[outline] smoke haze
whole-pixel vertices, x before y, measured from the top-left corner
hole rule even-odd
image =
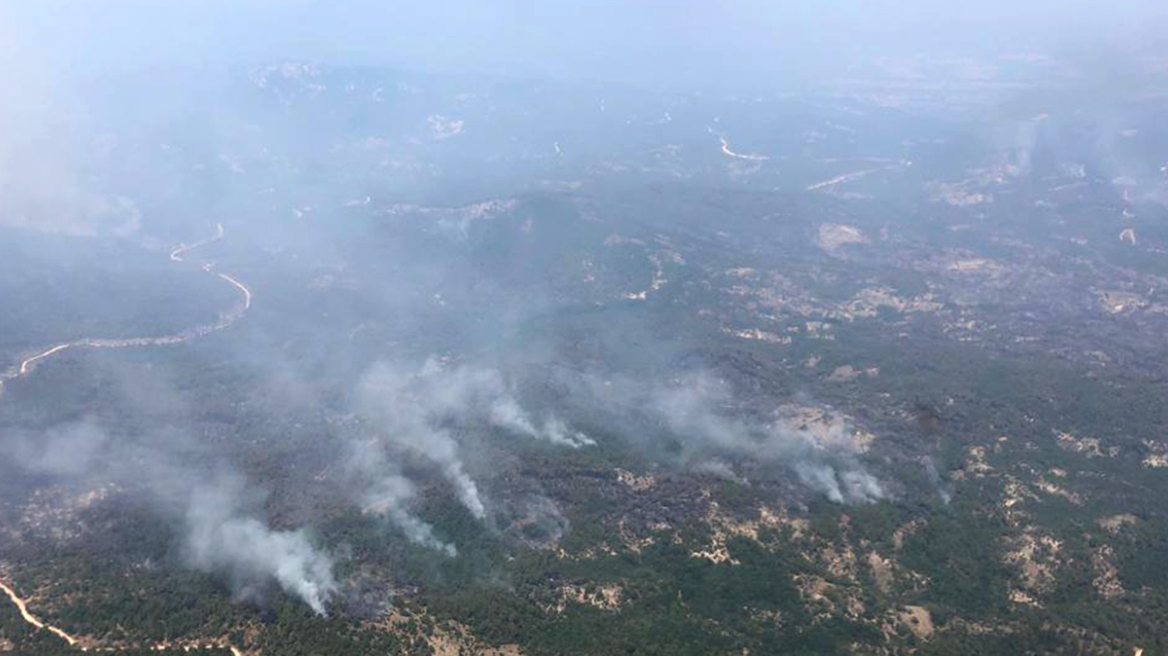
[[[635,555],[694,517],[714,516],[702,503],[725,492],[764,520],[773,508],[858,513],[904,504],[958,506],[968,467],[970,435],[915,435],[908,410],[919,396],[959,406],[997,390],[993,371],[970,392],[919,383],[954,361],[958,369],[1051,352],[1096,372],[1147,364],[1120,323],[1139,310],[1136,328],[1158,339],[1168,272],[1157,270],[1168,204],[1167,2],[1030,2],[582,2],[426,2],[51,0],[0,5],[0,370],[0,520],[14,528],[0,540],[0,561],[60,543],[75,547],[102,530],[165,526],[174,563],[224,584],[241,607],[265,609],[286,594],[306,616],[375,615],[405,596],[481,581],[512,591],[531,581],[512,562]],[[142,545],[108,557],[130,581],[158,556]],[[1056,329],[1078,313],[1102,335],[1073,340]],[[563,617],[563,603],[533,594],[540,615]],[[38,511],[43,498],[54,498],[77,515]],[[566,564],[556,594],[576,584]]]

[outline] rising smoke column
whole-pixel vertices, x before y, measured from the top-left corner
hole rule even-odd
[[[843,422],[834,422],[816,434],[781,418],[771,423],[732,416],[727,411],[734,403],[725,383],[708,374],[700,373],[683,377],[670,386],[653,390],[645,407],[676,434],[689,441],[697,452],[709,451],[749,457],[765,462],[781,462],[790,467],[804,484],[823,493],[835,503],[864,503],[879,500],[885,496],[882,486],[855,458],[851,426]]]
[[[433,527],[409,512],[406,507],[416,497],[416,489],[412,482],[403,476],[394,463],[389,462],[384,446],[378,438],[354,440],[349,447],[350,453],[344,467],[357,501],[365,513],[385,517],[401,530],[409,540],[422,546],[434,549],[452,557],[458,554],[454,545],[444,542],[435,535]]]
[[[320,615],[337,587],[332,574],[333,558],[312,545],[305,531],[275,531],[247,510],[247,501],[257,496],[249,491],[243,478],[225,469],[216,477],[189,464],[190,454],[199,448],[182,433],[151,435],[145,444],[137,441],[139,436],[121,435],[113,440],[94,418],[52,427],[37,434],[25,432],[0,436],[0,452],[12,454],[11,463],[27,472],[54,477],[56,481],[96,487],[112,484],[132,495],[139,495],[163,516],[183,526],[181,548],[189,565],[206,573],[227,574],[237,592],[250,590],[269,580],[274,580],[288,593],[299,598]]]
[[[886,494],[878,479],[859,462],[853,437],[854,429],[847,421],[836,420],[814,430],[801,426],[797,418],[779,413],[769,421],[743,412],[726,383],[710,373],[696,371],[666,383],[645,381],[623,377],[602,381],[587,378],[583,388],[602,406],[612,408],[623,408],[624,420],[641,420],[664,429],[681,444],[680,465],[735,478],[721,458],[748,458],[757,462],[778,464],[787,467],[805,485],[820,492],[836,503],[868,503],[884,498]]]
[[[454,488],[461,503],[478,519],[485,519],[486,512],[476,484],[465,472],[463,464],[459,456],[457,443],[447,429],[437,424],[436,411],[449,403],[440,389],[436,389],[426,377],[410,372],[407,368],[381,363],[371,368],[360,385],[360,404],[365,414],[377,423],[378,437],[391,444],[407,449],[435,463]]]
[[[186,556],[193,567],[204,571],[227,573],[237,589],[244,590],[268,578],[275,579],[286,592],[298,597],[311,607],[317,615],[325,616],[327,603],[338,587],[332,575],[332,558],[314,548],[304,531],[274,531],[259,520],[244,513],[240,507],[242,487],[237,481],[221,478],[215,484],[197,487],[191,496],[185,517],[186,533]]]
[[[469,365],[443,366],[436,358],[429,358],[419,373],[419,378],[425,382],[432,405],[431,411],[435,417],[482,420],[492,425],[522,436],[575,448],[595,445],[595,442],[579,431],[571,430],[565,422],[550,414],[539,423],[520,403],[500,372],[494,369]]]
[[[409,513],[405,508],[406,503],[416,496],[416,490],[412,482],[400,475],[389,475],[380,479],[368,489],[363,500],[363,507],[366,512],[385,516],[405,533],[408,539],[416,544],[439,551],[450,557],[457,556],[457,548],[452,544],[444,542],[437,537],[432,526]]]
[[[454,488],[461,503],[479,520],[486,518],[486,509],[476,484],[466,471],[450,427],[475,421],[523,436],[575,448],[596,443],[552,415],[538,422],[522,407],[498,371],[469,365],[447,366],[432,357],[420,367],[381,362],[375,365],[367,372],[358,388],[358,404],[363,414],[374,422],[378,438],[384,445],[403,448],[434,463]]]

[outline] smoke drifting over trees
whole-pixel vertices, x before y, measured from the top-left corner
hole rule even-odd
[[[186,552],[193,567],[213,572],[225,571],[242,595],[247,596],[249,586],[273,578],[288,592],[300,598],[319,615],[326,614],[325,606],[338,587],[332,575],[333,559],[312,545],[304,531],[273,531],[261,521],[243,513],[239,505],[244,489],[241,480],[220,478],[198,487],[193,491],[186,513],[187,537]]]
[[[19,435],[5,444],[17,458],[17,463],[30,473],[47,476],[61,484],[122,488],[156,510],[158,519],[182,527],[183,543],[180,548],[189,565],[198,569],[227,575],[236,593],[243,598],[259,591],[266,582],[274,580],[288,593],[298,597],[319,614],[325,614],[325,604],[337,588],[331,572],[334,559],[314,545],[304,531],[274,531],[252,512],[260,498],[256,489],[250,489],[243,477],[221,464],[211,470],[198,466],[181,464],[183,459],[202,451],[178,432],[135,439],[127,435],[111,436],[93,419],[55,427],[40,435]]]
[[[942,577],[883,564],[936,517],[968,502],[966,479],[990,484],[994,449],[1048,444],[1051,432],[979,446],[999,426],[952,411],[968,434],[949,428],[948,409],[992,396],[1010,377],[994,369],[954,392],[947,375],[1050,352],[1075,365],[1085,388],[1128,365],[1158,381],[1160,360],[1131,356],[1163,335],[1168,175],[1163,3],[927,3],[731,3],[506,3],[506,12],[464,0],[417,5],[216,0],[178,8],[131,0],[52,1],[0,7],[0,524],[0,568],[11,553],[83,553],[88,539],[115,553],[103,574],[132,586],[165,563],[248,615],[230,630],[265,623],[282,602],[319,627],[343,615],[384,620],[389,607],[485,582],[489,592],[452,601],[500,613],[499,626],[540,617],[543,638],[576,620],[651,600],[665,615],[626,615],[641,628],[698,611],[692,591],[712,581],[756,596],[692,620],[699,629],[738,630],[743,617],[821,628],[779,601],[849,590],[822,573],[864,568],[915,583]],[[820,545],[765,543],[771,533],[804,536],[812,523],[858,539],[849,568],[814,561]],[[1061,441],[1030,495],[1005,508],[1056,493],[1074,509],[1091,508],[1088,496],[1061,490],[1077,479]],[[1094,466],[1119,454],[1159,469],[1167,452],[1151,437],[1113,452],[1084,440]],[[924,584],[900,597],[881,589],[881,615],[843,626],[859,635],[920,602]],[[795,566],[808,570],[758,592],[743,580]],[[1022,53],[987,45],[1041,31]],[[717,579],[744,554],[757,559],[732,577]],[[930,414],[916,426],[907,417],[922,397]],[[601,594],[577,583],[600,571]],[[40,562],[33,584],[59,574]],[[790,650],[759,641],[751,653]],[[135,544],[145,525],[160,539]],[[876,525],[849,535],[846,521]]]
[[[885,498],[887,494],[880,483],[857,458],[861,450],[856,440],[857,429],[844,419],[804,426],[793,409],[778,407],[752,410],[735,398],[727,381],[705,371],[696,371],[670,381],[655,381],[616,377],[608,380],[588,379],[584,385],[598,413],[606,409],[617,409],[619,420],[633,420],[663,427],[664,431],[654,432],[641,440],[676,440],[681,448],[675,457],[679,465],[702,471],[731,473],[724,461],[742,459],[784,469],[836,503],[866,503]]]
[[[376,364],[361,380],[358,407],[374,422],[373,429],[383,441],[431,461],[454,487],[460,500],[473,516],[481,520],[486,517],[487,509],[476,484],[466,472],[452,431],[467,424],[485,424],[527,438],[538,439],[573,448],[595,443],[579,432],[571,432],[561,420],[549,415],[537,429],[536,422],[511,393],[497,371],[469,366],[445,366],[431,357],[417,370],[385,363]],[[393,479],[376,484],[383,492],[370,501],[374,507],[385,507],[390,501],[385,492],[395,497],[408,492],[397,480]],[[353,458],[358,467],[364,468],[383,459],[368,443],[363,443],[363,457]]]

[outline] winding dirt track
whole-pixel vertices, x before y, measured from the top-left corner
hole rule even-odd
[[[71,646],[77,645],[78,640],[58,627],[46,624],[34,615],[28,610],[25,600],[18,596],[14,590],[2,581],[0,581],[0,589],[6,593],[12,602],[17,608],[22,618],[29,624],[39,629],[45,629],[65,640]]]
[[[228,327],[237,321],[250,309],[253,297],[252,293],[247,286],[228,274],[215,272],[213,263],[208,262],[201,266],[202,270],[223,280],[233,286],[239,293],[242,302],[221,315],[216,322],[193,327],[172,335],[118,339],[100,338],[84,338],[55,345],[24,359],[19,363],[0,373],[0,395],[4,390],[5,384],[19,377],[26,377],[35,370],[38,363],[70,348],[121,348],[165,345],[185,342]],[[37,629],[47,630],[82,651],[117,651],[113,648],[93,647],[80,644],[80,639],[55,626],[45,622],[29,611],[26,600],[18,595],[14,588],[0,579],[0,588],[17,608],[23,620]],[[223,224],[216,224],[216,234],[211,238],[188,245],[182,244],[170,252],[169,259],[177,263],[184,262],[183,254],[224,238]],[[206,644],[207,647],[226,647],[235,656],[244,656],[244,652],[226,642],[218,644]],[[150,645],[151,650],[190,648],[161,644]]]

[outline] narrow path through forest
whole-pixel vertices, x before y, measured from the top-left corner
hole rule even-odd
[[[18,378],[23,378],[31,374],[40,363],[63,351],[73,348],[119,348],[153,346],[182,343],[228,327],[237,321],[250,309],[253,295],[247,286],[228,274],[215,272],[213,263],[202,264],[202,270],[227,282],[238,291],[242,302],[220,316],[216,322],[193,327],[176,334],[151,337],[137,337],[120,339],[102,338],[83,338],[51,346],[24,359],[19,363],[0,373],[0,394],[4,393],[4,385]],[[18,595],[14,586],[0,580],[0,588],[17,608],[23,620],[37,629],[47,630],[82,651],[117,651],[111,648],[92,647],[81,644],[82,640],[57,627],[42,620],[30,611],[26,600]],[[188,245],[181,244],[170,253],[170,260],[177,263],[185,262],[183,255],[195,249],[224,239],[224,230],[222,224],[216,224],[216,234],[211,238]],[[244,656],[243,651],[228,643],[224,642],[219,644],[206,644],[207,647],[226,647],[235,656]],[[160,643],[149,646],[150,650],[188,648],[192,645],[171,645]]]

